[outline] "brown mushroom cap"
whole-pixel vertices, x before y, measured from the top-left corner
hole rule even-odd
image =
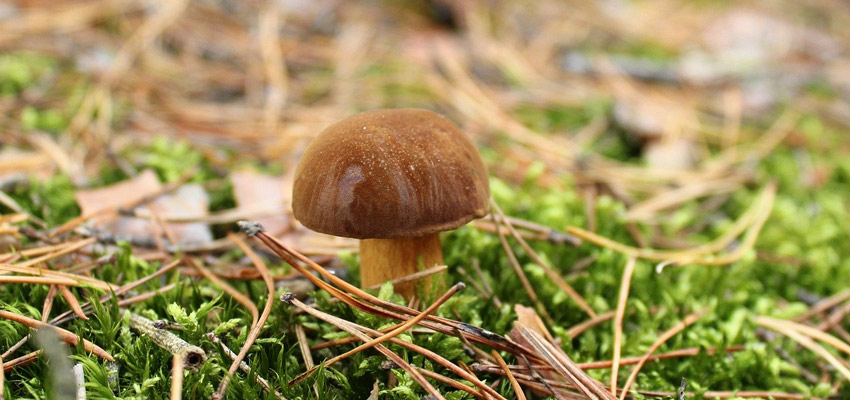
[[[308,228],[322,233],[360,239],[414,237],[456,228],[474,219],[482,217],[489,211],[489,187],[487,171],[476,149],[468,137],[448,119],[431,111],[419,109],[391,109],[365,112],[351,116],[328,127],[307,147],[296,170],[292,203],[295,217]]]

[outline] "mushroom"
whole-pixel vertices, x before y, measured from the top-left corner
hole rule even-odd
[[[444,263],[439,232],[455,229],[474,219],[484,217],[489,212],[489,187],[487,171],[473,143],[456,125],[446,118],[431,111],[420,109],[386,109],[365,112],[348,117],[326,128],[307,147],[295,172],[292,202],[294,217],[309,229],[326,234],[360,239],[360,265],[361,287],[368,287],[418,272],[421,264],[425,268]],[[434,275],[423,280],[422,289],[431,290],[432,280],[436,289],[444,287],[445,276]],[[409,299],[417,292],[417,285],[409,282],[396,285],[396,291]]]

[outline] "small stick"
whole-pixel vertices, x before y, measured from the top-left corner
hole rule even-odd
[[[495,294],[494,290],[485,277],[483,272],[477,259],[473,259],[471,263],[472,267],[476,272],[485,289],[491,298],[494,304],[497,308],[501,308],[502,304],[500,300]]]
[[[646,361],[656,361],[674,358],[697,356],[702,349],[697,347],[683,349],[671,351],[667,353],[652,356]],[[608,360],[604,361],[597,361],[577,364],[580,368],[585,370],[610,368],[612,364],[612,360]],[[620,366],[633,365],[640,361],[640,357],[631,357],[629,358],[622,358],[620,361]],[[746,350],[746,346],[731,346],[725,349],[725,353],[731,353]],[[705,348],[706,354],[713,354],[718,350],[715,348]]]
[[[22,267],[18,265],[0,264],[0,270],[9,273],[13,272],[41,277],[45,277],[62,278],[66,280],[65,283],[58,283],[73,286],[79,286],[83,283],[89,284],[99,289],[107,291],[115,290],[115,286],[97,279],[86,276],[40,268]],[[6,275],[0,272],[0,275]]]
[[[204,363],[206,356],[204,350],[197,346],[188,343],[170,331],[156,328],[151,320],[131,312],[127,311],[130,315],[130,327],[141,335],[149,337],[156,345],[172,354],[175,358],[179,357],[184,363],[185,368],[192,371],[196,370]]]
[[[479,357],[478,360],[485,360],[491,362],[495,362],[492,356],[483,350],[474,345],[465,337],[461,334],[459,330],[455,330],[455,336],[459,338],[463,343],[466,348],[471,349],[473,353]]]
[[[794,321],[801,322],[811,318],[816,315],[826,311],[849,299],[850,299],[850,289],[846,289],[820,301],[805,312],[799,315],[793,319]]]
[[[614,328],[614,333],[613,361],[611,371],[610,389],[612,394],[616,395],[617,391],[617,382],[621,351],[622,331],[622,325],[624,317],[627,299],[628,299],[632,276],[635,268],[636,260],[634,257],[630,257],[625,267],[621,281],[620,291],[618,299],[618,305],[616,310]]]
[[[778,319],[767,317],[758,317],[762,322],[766,321],[773,324],[783,325],[806,336],[822,341],[831,345],[838,350],[846,354],[850,355],[850,345],[843,341],[827,333],[813,327],[791,321]]]
[[[708,348],[704,349],[696,347],[691,348],[687,348],[650,356],[646,362],[652,362],[674,358],[688,357],[697,355],[703,350],[710,355],[715,354],[717,348]],[[599,361],[580,363],[575,364],[580,368],[584,370],[603,369],[611,367],[612,361],[607,359],[606,361]],[[480,372],[487,372],[491,373],[498,372],[499,368],[494,365],[473,364],[473,370]],[[634,365],[641,361],[641,357],[630,357],[628,358],[623,358],[619,361],[621,366]],[[747,346],[732,346],[725,349],[726,354],[745,350]],[[528,367],[520,365],[511,365],[508,367],[515,371],[527,371]],[[553,370],[553,367],[542,365],[535,365],[534,368],[540,370]]]
[[[817,327],[820,330],[826,331],[839,324],[850,311],[850,302],[846,302],[842,307],[830,313]]]
[[[43,255],[55,251],[60,250],[68,246],[68,243],[58,243],[60,244],[47,245],[20,250],[18,254],[25,257],[30,257]],[[12,253],[7,253],[5,254],[9,255]]]
[[[524,391],[515,378],[508,367],[505,361],[497,351],[491,349],[491,353],[508,378],[514,390],[517,400],[526,400],[526,397]]]
[[[34,329],[49,327],[55,329],[57,334],[66,342],[74,346],[75,346],[82,341],[84,349],[94,354],[111,362],[115,361],[113,357],[100,347],[84,339],[79,338],[78,336],[68,331],[28,317],[3,310],[0,310],[0,318],[7,319],[27,326]]]
[[[153,297],[171,290],[178,286],[175,282],[171,284],[167,285],[150,292],[145,293],[119,301],[118,304],[119,307],[125,307],[128,305],[144,301]]]
[[[17,267],[30,267],[78,250],[95,242],[95,238],[88,238],[67,244],[57,251],[50,253],[16,264]]]
[[[27,342],[31,335],[27,335],[20,340],[9,348],[4,353],[0,354],[0,358],[8,358],[12,354],[22,347]]]

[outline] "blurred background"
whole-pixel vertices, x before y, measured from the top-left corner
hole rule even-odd
[[[741,160],[723,151],[756,141],[761,134],[741,125],[751,124],[762,131],[784,112],[815,113],[846,127],[850,122],[850,67],[846,44],[850,37],[850,4],[842,1],[557,1],[318,1],[306,0],[246,1],[44,1],[5,1],[0,6],[2,144],[41,149],[51,160],[51,167],[68,171],[81,186],[96,176],[101,165],[123,149],[164,136],[186,140],[215,156],[222,147],[249,158],[291,167],[306,143],[331,122],[361,110],[385,107],[425,107],[448,115],[486,148],[501,156],[490,172],[506,179],[539,161],[549,173],[572,172],[582,182],[604,184],[624,197],[647,195],[640,182],[617,180],[636,172],[631,166],[647,167],[641,178],[668,184],[695,174],[710,180],[729,178],[722,171]]]

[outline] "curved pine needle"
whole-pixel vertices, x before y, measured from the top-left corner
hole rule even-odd
[[[575,302],[586,313],[591,317],[595,317],[596,314],[583,297],[557,272],[544,261],[516,230],[495,201],[491,199],[490,203],[498,215],[501,222],[507,228],[511,235],[520,245],[532,260],[541,267],[549,278]]]
[[[781,324],[800,333],[828,344],[832,346],[836,349],[846,354],[850,355],[850,345],[846,342],[830,334],[810,326],[787,320],[784,320],[767,317],[758,317],[764,320],[768,320],[774,324]]]
[[[737,261],[751,248],[755,241],[761,228],[770,214],[776,192],[776,184],[768,184],[747,212],[741,215],[725,233],[711,242],[685,250],[666,250],[639,248],[623,244],[586,230],[571,226],[566,228],[567,232],[595,245],[608,248],[632,257],[661,262],[670,262],[681,265],[690,263],[708,265],[724,265]],[[735,251],[714,257],[707,255],[721,250],[733,242],[735,238],[746,231],[744,242]]]
[[[319,311],[302,303],[289,293],[284,295],[281,299],[285,302],[292,305],[317,318],[333,324],[343,330],[354,336],[356,336],[365,342],[371,341],[369,336],[357,329],[356,325],[350,322]],[[408,363],[383,345],[379,344],[375,348],[407,372],[428,392],[437,399],[446,400],[421,374]]]
[[[88,321],[89,319],[81,307],[79,302],[77,299],[67,286],[59,285],[58,289],[69,306],[77,316],[83,320]]]
[[[672,337],[680,332],[690,325],[694,323],[708,311],[704,309],[689,315],[673,327],[662,334],[649,348],[631,372],[621,391],[619,400],[624,400],[631,386],[634,382],[643,365],[647,362],[654,352],[664,343]]]
[[[414,317],[395,327],[390,331],[374,339],[369,340],[353,349],[348,351],[329,360],[324,363],[325,367],[330,366],[361,351],[366,350],[389,340],[408,330],[434,312],[458,291],[466,287],[462,282],[454,285],[436,301],[425,310]],[[319,368],[314,367],[290,381],[290,384],[297,383],[310,376]]]
[[[754,319],[757,324],[786,336],[806,348],[810,350],[822,358],[839,372],[846,380],[850,381],[850,370],[837,358],[823,347],[807,336],[798,332],[782,321],[766,317],[758,317]]]
[[[27,284],[63,285],[77,286],[79,283],[70,279],[55,277],[24,276],[0,276],[0,284],[22,283]]]
[[[617,306],[614,321],[614,331],[613,360],[611,368],[611,372],[610,389],[612,394],[616,395],[617,391],[617,381],[620,363],[622,332],[622,325],[625,313],[626,304],[629,294],[632,277],[636,263],[636,259],[632,256],[628,261],[624,269],[623,275],[621,279],[621,283]]]
[[[239,369],[239,366],[258,337],[270,315],[273,306],[275,290],[274,283],[270,272],[264,261],[237,235],[232,233],[227,236],[245,253],[255,266],[261,275],[266,285],[267,291],[267,299],[262,313],[258,319],[255,318],[246,340],[237,356],[233,361],[228,371],[228,373],[222,380],[213,398],[223,398],[230,381],[230,377]]]
[[[204,267],[197,261],[194,258],[188,257],[184,261],[193,267],[205,277],[221,288],[236,301],[248,309],[252,318],[252,326],[259,318],[259,311],[256,305],[250,299]]]
[[[497,351],[491,349],[491,353],[498,363],[508,378],[514,390],[517,400],[526,400],[525,394],[522,388],[516,379],[513,375],[505,361]]]

